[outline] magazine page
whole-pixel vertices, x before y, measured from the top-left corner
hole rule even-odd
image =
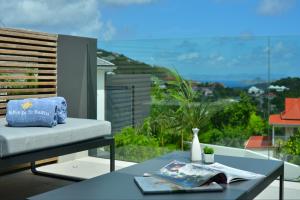
[[[186,163],[178,161],[175,160],[170,163],[162,168],[161,168],[159,172],[155,174],[154,175],[159,177],[170,181],[183,187],[188,188],[198,187],[204,184],[209,183],[214,181],[218,183],[226,183],[227,181],[225,174],[215,170],[214,169],[204,168],[194,165],[191,163]]]
[[[221,164],[216,162],[216,163],[211,164],[209,165],[205,165],[195,164],[193,165],[201,166],[204,168],[213,170],[217,171],[222,172],[227,176],[227,183],[229,183],[242,180],[248,180],[260,178],[265,177],[264,175],[259,174],[243,170],[238,169]]]
[[[185,188],[166,180],[157,178],[155,177],[134,177],[134,181],[140,189],[144,194],[167,193],[186,192],[214,192],[223,191],[224,188],[218,184],[214,182],[210,184],[204,185],[200,187],[189,188]]]

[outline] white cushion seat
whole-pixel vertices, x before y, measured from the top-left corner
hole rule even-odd
[[[59,124],[52,128],[44,127],[8,127],[5,118],[0,119],[0,158],[22,153],[30,152],[36,150],[45,149],[49,148],[78,142],[99,137],[106,136],[111,134],[111,126],[110,122],[106,121],[95,120],[87,119],[71,118],[67,118],[66,123],[64,124]]]

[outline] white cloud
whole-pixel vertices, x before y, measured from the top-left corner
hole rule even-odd
[[[207,59],[208,63],[213,64],[211,65],[221,64],[221,63],[225,65],[227,61],[226,61],[225,57],[217,53],[218,54],[214,53],[210,53],[212,54],[208,55]]]
[[[258,13],[262,15],[266,15],[270,16],[277,15],[281,14],[289,10],[293,6],[295,1],[293,0],[261,0],[258,6]]]
[[[47,32],[53,33],[68,34],[90,37],[94,37],[100,40],[108,40],[113,39],[117,32],[116,28],[110,20],[105,21],[101,16],[101,11],[100,9],[102,4],[124,6],[132,4],[141,4],[150,3],[156,0],[0,0],[0,27],[3,26],[17,28],[21,28]]]
[[[178,56],[178,60],[183,61],[185,61],[197,59],[200,57],[199,53],[195,52],[190,52],[192,53],[185,53]]]
[[[100,37],[104,24],[101,20],[101,14],[99,9],[97,0],[79,0],[75,1],[61,0],[42,0],[38,1],[34,0],[0,0],[0,19],[5,26],[12,27],[17,27],[30,29],[34,29],[42,31],[47,31],[55,33],[72,34],[85,36]]]
[[[224,60],[225,58],[222,56],[218,56],[217,58],[216,56],[216,61],[220,62]]]
[[[113,25],[111,21],[107,21],[109,22],[104,23],[103,28],[104,30],[102,34],[102,38],[99,38],[105,40],[107,40],[105,41],[113,39],[113,37],[114,37],[116,33],[116,29]]]

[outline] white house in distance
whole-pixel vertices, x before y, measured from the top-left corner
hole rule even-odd
[[[105,78],[106,73],[111,72],[117,68],[114,64],[101,58],[97,57],[97,120],[105,120]]]
[[[204,96],[213,96],[213,92],[210,88],[206,87],[201,88],[202,91]]]
[[[279,86],[277,85],[273,86],[275,85],[270,85],[269,88],[270,90],[274,90],[278,92],[282,92],[286,90],[288,90],[290,89],[284,86]]]
[[[253,86],[248,89],[248,93],[252,95],[259,96],[265,93],[264,92],[263,90],[256,87],[257,86]]]

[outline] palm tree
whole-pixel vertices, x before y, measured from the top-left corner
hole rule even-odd
[[[196,127],[201,128],[208,124],[209,120],[209,111],[208,113],[209,106],[209,102],[204,102],[202,97],[200,93],[196,91],[192,88],[191,82],[184,80],[180,74],[175,70],[173,72],[173,76],[176,80],[171,83],[172,86],[171,95],[178,104],[178,108],[175,112],[175,118],[175,122],[174,126],[181,136],[181,148],[183,151],[183,145],[184,139],[189,139],[192,137],[191,130]]]

